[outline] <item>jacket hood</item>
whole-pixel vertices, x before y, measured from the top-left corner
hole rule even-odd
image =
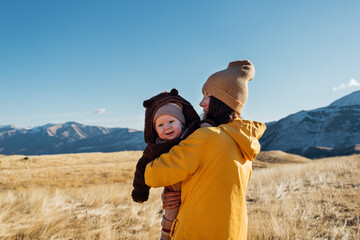
[[[227,124],[223,124],[219,126],[224,131],[234,139],[243,155],[248,160],[253,161],[258,153],[260,152],[260,145],[259,141],[258,141],[265,131],[266,127],[264,123],[253,121],[237,119]]]
[[[144,101],[143,105],[146,109],[145,116],[144,139],[146,143],[155,143],[157,137],[158,137],[153,123],[153,119],[156,112],[158,108],[167,103],[173,102],[176,103],[181,103],[183,107],[183,114],[185,118],[185,128],[187,128],[195,121],[200,121],[200,118],[193,107],[189,102],[179,95],[177,89],[173,89],[169,92],[164,92],[157,95],[149,99]]]

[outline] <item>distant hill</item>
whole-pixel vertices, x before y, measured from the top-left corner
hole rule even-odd
[[[360,154],[360,91],[356,91],[336,101],[325,107],[307,111],[302,111],[288,116],[278,121],[267,123],[267,129],[260,141],[262,145],[262,151],[271,151],[278,150],[303,156],[309,158],[318,158],[356,154]],[[89,126],[74,122],[48,124],[28,129],[24,128],[18,128],[12,125],[0,126],[0,154],[7,155],[13,154],[28,155],[97,152],[114,152],[128,150],[143,150],[145,146],[143,132],[126,128],[108,128],[97,126]]]
[[[286,153],[281,151],[262,151],[257,155],[256,160],[258,161],[270,163],[277,163],[281,164],[288,163],[304,163],[312,161],[309,159],[298,155]]]
[[[285,152],[297,154],[311,158],[316,158],[355,154],[360,154],[360,150],[358,144],[360,144],[360,91],[356,91],[344,97],[339,99],[326,107],[315,109],[316,110],[303,111],[290,115],[274,123],[267,124],[268,127],[260,141],[262,145],[262,150],[266,151],[275,150],[281,150]]]
[[[58,124],[48,124],[28,129],[22,128],[17,128],[11,125],[4,126],[0,126],[0,154],[8,155],[13,154],[31,155],[50,154],[72,153],[93,152],[112,152],[128,150],[143,150],[145,147],[143,132],[126,128],[108,128],[97,126],[89,126],[74,122],[67,122]]]
[[[261,151],[253,162],[253,167],[256,168],[267,168],[277,164],[294,164],[311,162],[311,160],[307,158],[298,155],[282,152],[284,151]]]

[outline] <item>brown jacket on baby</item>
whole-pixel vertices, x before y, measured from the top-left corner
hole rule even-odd
[[[147,144],[142,156],[138,161],[134,175],[132,197],[135,202],[143,202],[148,200],[150,187],[145,184],[144,176],[146,165],[150,162],[158,157],[162,154],[167,152],[175,145],[179,144],[182,139],[184,139],[200,127],[200,118],[190,103],[180,96],[175,88],[169,92],[164,92],[144,101],[143,105],[146,109],[145,116],[144,139]],[[153,120],[157,109],[165,104],[170,102],[179,103],[183,106],[183,114],[185,118],[185,129],[180,138],[166,141],[157,142],[158,137]],[[181,183],[180,183],[167,187],[174,191],[180,191],[181,187]]]

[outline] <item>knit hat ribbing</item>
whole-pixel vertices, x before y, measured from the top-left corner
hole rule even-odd
[[[173,116],[179,120],[184,126],[185,124],[185,118],[182,111],[182,107],[181,104],[173,103],[168,103],[164,105],[160,107],[159,107],[154,116],[154,125],[155,123],[157,118],[161,116],[162,115],[169,115]]]
[[[202,91],[207,93],[210,95],[215,97],[223,102],[238,113],[241,114],[247,99],[248,95],[248,81],[250,81],[254,78],[255,70],[253,64],[248,60],[240,60],[238,61],[230,62],[227,69],[217,72],[213,74],[208,78],[203,87]]]

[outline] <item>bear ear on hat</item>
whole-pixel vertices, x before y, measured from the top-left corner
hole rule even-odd
[[[146,108],[148,108],[152,105],[153,101],[153,99],[147,99],[149,100],[145,100],[143,103],[143,106]]]
[[[177,89],[173,88],[170,92],[170,95],[174,96],[178,96],[178,92]]]

